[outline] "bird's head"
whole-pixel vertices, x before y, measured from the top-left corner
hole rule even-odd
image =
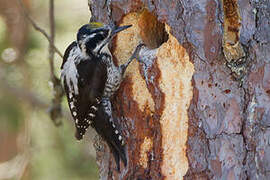
[[[102,52],[109,53],[110,53],[108,49],[108,44],[115,35],[119,32],[131,27],[131,25],[123,26],[116,26],[112,24],[106,25],[103,24],[99,22],[91,22],[88,24],[86,24],[81,27],[78,31],[77,36],[77,42],[82,52],[87,55],[96,54],[98,54]]]

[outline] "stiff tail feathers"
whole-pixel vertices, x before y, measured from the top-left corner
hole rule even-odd
[[[127,160],[124,142],[123,137],[120,132],[121,132],[117,126],[114,122],[111,111],[109,112],[111,108],[109,101],[106,105],[106,103],[100,103],[100,107],[98,109],[97,115],[96,117],[93,125],[98,134],[101,135],[108,145],[114,157],[117,167],[117,168],[120,172],[120,161],[121,159],[125,167],[127,166]]]

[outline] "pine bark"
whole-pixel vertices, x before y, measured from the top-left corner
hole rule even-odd
[[[117,24],[134,24],[131,29],[118,35],[113,44],[113,54],[117,63],[121,64],[126,61],[138,43],[142,40],[147,46],[140,55],[147,65],[133,61],[128,70],[126,77],[113,101],[114,113],[120,124],[127,144],[128,164],[127,168],[121,167],[121,173],[117,172],[113,158],[105,144],[97,150],[97,160],[99,165],[101,179],[251,179],[270,179],[270,84],[270,2],[266,0],[203,0],[199,1],[177,0],[112,0],[107,2],[107,7],[105,1],[88,1],[93,20],[108,23],[113,21]]]

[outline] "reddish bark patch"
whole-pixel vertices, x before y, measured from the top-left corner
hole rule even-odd
[[[123,132],[126,137],[127,144],[129,155],[128,153],[129,165],[128,174],[132,174],[132,176],[124,176],[124,179],[142,178],[143,179],[162,179],[161,170],[160,165],[162,161],[161,132],[159,118],[160,116],[158,112],[162,113],[162,103],[156,106],[161,108],[155,108],[159,111],[153,115],[149,108],[145,108],[142,112],[138,106],[137,102],[132,99],[132,84],[130,83],[131,79],[127,77],[123,82],[118,93],[117,93],[114,105],[115,109],[115,112],[118,117],[128,117],[126,118],[119,118],[123,127]],[[153,143],[153,150],[148,154],[149,158],[148,166],[145,170],[142,166],[139,166],[140,154],[140,147],[143,142],[145,137],[149,137],[154,140]],[[150,71],[159,71],[157,69]],[[157,104],[161,102],[155,102]],[[150,157],[154,155],[156,157]],[[155,173],[159,171],[161,173]],[[150,160],[153,159],[153,161]]]
[[[148,86],[147,87],[151,94],[155,104],[155,111],[152,124],[155,131],[153,138],[154,139],[153,146],[153,150],[155,157],[152,157],[156,160],[149,163],[150,169],[156,170],[154,171],[150,171],[151,177],[155,177],[156,175],[155,171],[156,172],[160,172],[160,174],[155,178],[160,178],[162,177],[161,172],[161,166],[163,157],[162,156],[162,138],[160,122],[160,118],[164,109],[165,97],[164,93],[161,90],[159,86],[159,82],[160,76],[161,73],[159,69],[156,61],[155,60],[148,72],[148,79],[149,79],[154,76],[153,82],[149,82]],[[144,76],[143,69],[141,67],[141,74],[143,78]]]
[[[218,55],[220,50],[221,38],[219,34],[216,30],[216,21],[215,23],[216,15],[216,11],[217,5],[215,1],[208,1],[207,5],[206,6],[207,15],[206,16],[207,23],[205,26],[204,32],[204,36],[205,40],[204,41],[204,45],[205,57],[211,61],[215,60],[216,59]]]
[[[225,95],[226,94],[228,94],[232,91],[229,89],[228,89],[224,90]]]

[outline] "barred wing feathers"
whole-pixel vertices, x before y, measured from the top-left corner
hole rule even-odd
[[[78,50],[77,44],[73,42],[67,49],[65,53],[62,68],[62,76],[70,110],[75,123],[76,131],[75,136],[78,140],[82,139],[87,129],[91,124],[96,116],[97,109],[99,105],[102,94],[103,93],[107,76],[107,71],[106,66],[96,59],[97,58],[82,59],[80,52],[76,53]],[[72,74],[68,74],[69,72],[73,73],[76,72],[76,75]],[[72,68],[77,68],[73,70]],[[76,77],[74,81],[74,76]],[[73,66],[75,63],[75,67]],[[79,71],[76,70],[79,69]]]

